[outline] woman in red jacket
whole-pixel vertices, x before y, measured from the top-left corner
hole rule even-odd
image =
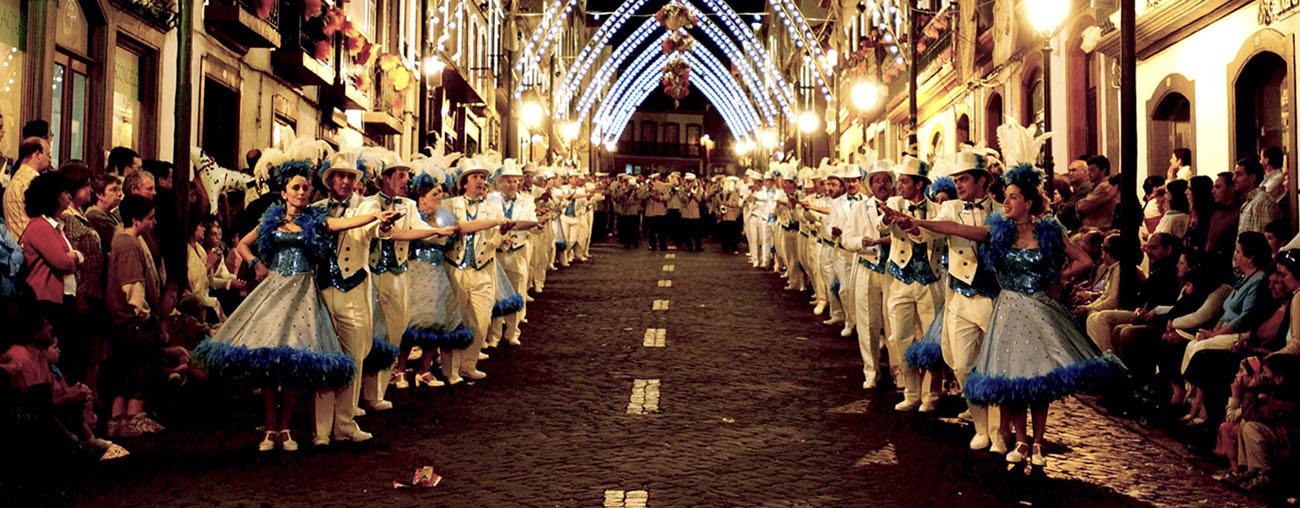
[[[49,172],[37,176],[25,192],[25,210],[31,221],[19,241],[23,249],[27,274],[25,281],[32,290],[37,301],[48,309],[52,322],[61,322],[59,318],[67,315],[68,305],[74,304],[77,292],[76,269],[83,258],[81,253],[73,249],[63,232],[63,224],[58,218],[70,202],[63,180],[57,173]]]

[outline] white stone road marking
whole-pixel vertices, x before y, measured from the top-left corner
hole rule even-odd
[[[652,347],[661,348],[665,347],[666,329],[662,328],[647,328],[643,341],[643,347]]]
[[[895,447],[892,443],[887,443],[884,447],[870,452],[865,455],[855,463],[854,467],[861,467],[869,465],[897,465],[898,463]]]
[[[669,288],[673,285],[671,280],[664,279],[666,280],[659,280],[658,283],[658,287],[665,288]]]
[[[675,269],[675,265],[671,264],[668,264],[663,266],[662,270],[665,272],[673,272]]]
[[[664,258],[667,259],[675,259],[676,255],[677,254],[671,253],[667,253],[669,254],[665,254]]]
[[[648,505],[648,491],[642,490],[625,491],[621,490],[605,490],[604,495],[603,508],[646,508]]]
[[[633,385],[627,409],[627,414],[643,414],[658,413],[660,379],[635,379]]]
[[[665,300],[654,300],[652,307],[652,311],[664,311],[669,310],[669,300],[663,299]]]

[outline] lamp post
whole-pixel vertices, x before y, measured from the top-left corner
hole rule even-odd
[[[1023,2],[1032,27],[1043,36],[1042,61],[1044,132],[1050,132],[1052,128],[1051,59],[1051,40],[1056,31],[1068,15],[1071,7],[1071,0],[1037,0],[1030,2]],[[1045,174],[1045,184],[1046,192],[1054,192],[1054,165],[1052,143],[1050,137],[1043,147],[1042,160],[1042,168]]]
[[[701,146],[704,150],[705,157],[704,158],[704,167],[701,175],[708,177],[711,170],[710,157],[711,151],[715,145],[715,143],[708,134],[704,134],[699,141]]]

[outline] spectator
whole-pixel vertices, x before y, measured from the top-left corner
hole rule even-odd
[[[1258,161],[1248,158],[1243,158],[1237,162],[1232,174],[1232,179],[1237,196],[1244,196],[1242,204],[1238,227],[1238,234],[1249,232],[1262,232],[1266,225],[1281,216],[1277,203],[1261,188],[1264,177],[1264,170]]]
[[[85,211],[85,217],[99,235],[102,245],[102,251],[106,254],[110,250],[111,242],[116,230],[120,225],[120,221],[117,216],[117,208],[123,196],[121,178],[110,174],[106,174],[95,178],[91,184],[95,202]]]
[[[1109,183],[1110,167],[1110,161],[1104,156],[1098,155],[1090,158],[1088,162],[1088,178],[1092,185],[1092,189],[1082,198],[1078,202],[1076,206],[1083,226],[1101,229],[1109,229],[1112,223],[1119,196],[1118,191]]]
[[[72,302],[77,293],[76,273],[79,265],[85,260],[81,253],[73,249],[63,232],[63,224],[58,219],[69,204],[62,177],[54,173],[46,173],[36,177],[24,193],[26,213],[33,219],[19,241],[23,248],[27,273],[26,282],[32,290],[36,300],[42,304],[47,315],[54,323],[65,323],[71,311],[65,305]]]
[[[1286,243],[1292,236],[1285,218],[1279,218],[1266,225],[1263,232],[1272,252],[1280,252]]]
[[[142,160],[140,156],[136,151],[126,147],[118,146],[110,150],[107,160],[106,169],[108,174],[121,177],[142,169]]]
[[[49,122],[41,119],[35,119],[24,124],[21,133],[21,137],[25,139],[34,137],[46,140],[47,142],[51,139]]]
[[[1164,195],[1166,191],[1165,186],[1165,177],[1158,175],[1147,176],[1142,185],[1143,191],[1143,229],[1144,235],[1154,231],[1164,213],[1161,207],[1161,199]]]
[[[1077,207],[1079,202],[1091,192],[1093,185],[1088,176],[1088,164],[1085,156],[1070,162],[1068,168],[1067,178],[1072,190],[1071,195],[1062,202],[1058,214],[1061,221],[1070,231],[1076,230],[1082,226],[1082,221]]]
[[[14,238],[20,238],[30,219],[26,213],[25,202],[25,192],[33,180],[40,174],[50,170],[50,149],[48,141],[42,138],[28,137],[23,140],[19,147],[19,167],[5,190],[4,197],[4,221],[10,232]]]
[[[1285,177],[1283,170],[1285,155],[1281,148],[1277,146],[1269,146],[1261,151],[1259,160],[1263,167],[1265,174],[1262,185],[1266,193],[1270,195],[1275,202],[1282,202],[1286,197],[1286,189],[1284,185]]]
[[[70,357],[64,365],[69,365],[64,371],[93,389],[97,388],[98,366],[107,357],[107,342],[105,332],[108,321],[104,303],[105,274],[107,255],[102,247],[103,243],[98,233],[90,222],[80,211],[93,200],[91,181],[93,177],[89,168],[81,161],[70,161],[62,166],[59,171],[71,200],[71,205],[66,208],[60,216],[64,226],[63,231],[74,250],[82,254],[83,260],[76,273],[77,289],[75,309],[78,319],[71,321],[62,336]]]
[[[3,221],[0,221],[0,303],[6,303],[18,297],[19,284],[17,279],[24,262],[22,249],[16,238],[12,236],[8,228],[3,226]]]
[[[162,426],[144,414],[146,394],[157,385],[162,372],[160,348],[163,342],[159,339],[157,310],[160,302],[160,280],[153,256],[144,240],[155,224],[155,212],[151,201],[139,195],[131,195],[124,198],[119,208],[124,223],[113,238],[109,261],[106,303],[117,332],[112,343],[112,354],[109,361],[112,371],[112,389],[107,391],[112,401],[108,433],[109,437],[132,437],[163,430]]]
[[[1270,312],[1274,310],[1269,292],[1267,276],[1272,264],[1272,254],[1262,233],[1247,232],[1239,235],[1233,261],[1234,268],[1242,275],[1223,304],[1223,312],[1216,326],[1210,329],[1199,331],[1185,350],[1182,365],[1183,376],[1187,376],[1188,364],[1199,351],[1231,348],[1241,334],[1253,330],[1263,322]],[[1205,424],[1207,415],[1203,392],[1193,384],[1191,407],[1183,420],[1192,425]]]
[[[1122,268],[1118,260],[1122,258],[1122,241],[1118,234],[1111,234],[1102,240],[1100,262],[1094,278],[1089,286],[1078,291],[1075,295],[1075,300],[1079,302],[1074,311],[1075,317],[1084,318],[1094,313],[1111,310],[1119,308],[1119,281]]]
[[[8,185],[9,179],[14,168],[14,161],[10,159],[0,150],[0,189],[2,189]],[[3,113],[0,113],[0,140],[4,139],[5,126]]]
[[[1253,389],[1249,387],[1244,390],[1243,419],[1237,442],[1237,458],[1246,470],[1237,480],[1241,487],[1249,491],[1258,491],[1270,486],[1275,480],[1278,468],[1291,457],[1293,439],[1300,434],[1300,413],[1296,412],[1297,394],[1297,380],[1300,376],[1300,360],[1290,355],[1271,355],[1265,358],[1261,379]]]
[[[1192,167],[1192,152],[1189,148],[1181,147],[1173,150],[1170,157],[1167,175],[1168,181],[1181,180],[1188,180],[1196,175]]]
[[[1199,253],[1203,251],[1206,236],[1215,208],[1213,193],[1214,180],[1207,176],[1199,175],[1188,181],[1187,195],[1190,211],[1190,218],[1188,231],[1184,239],[1186,248],[1191,251]]]
[[[247,285],[244,280],[238,278],[233,275],[232,269],[237,270],[242,263],[235,249],[229,249],[224,241],[223,229],[220,221],[210,216],[203,221],[206,232],[206,236],[203,242],[203,247],[206,253],[205,263],[208,268],[208,275],[210,283],[210,291],[216,295],[222,306],[223,313],[227,314],[237,306],[242,297]]]
[[[128,456],[129,452],[120,446],[95,436],[94,429],[97,419],[94,407],[95,396],[92,388],[82,383],[69,384],[61,371],[57,366],[61,359],[61,351],[58,338],[52,338],[48,346],[43,352],[45,363],[49,367],[52,384],[52,405],[63,426],[79,438],[83,444],[88,446],[100,454],[100,460],[111,460]]]
[[[1218,175],[1212,188],[1212,195],[1215,204],[1206,233],[1205,243],[1197,249],[1208,256],[1207,263],[1213,265],[1226,264],[1230,262],[1234,251],[1241,209],[1231,174],[1225,172]]]
[[[204,221],[198,221],[190,234],[187,252],[187,277],[189,290],[201,308],[211,312],[211,318],[217,322],[223,321],[225,316],[222,308],[217,299],[211,294],[210,289],[228,289],[229,286],[223,287],[215,286],[210,274],[217,265],[222,265],[222,259],[209,256],[208,250],[203,246],[207,236],[207,229]],[[226,278],[222,282],[229,284],[232,279]]]
[[[1089,336],[1102,351],[1112,351],[1112,336],[1118,326],[1148,321],[1157,307],[1172,305],[1176,302],[1181,285],[1178,279],[1178,261],[1181,256],[1181,242],[1168,233],[1154,233],[1142,247],[1149,260],[1150,273],[1142,287],[1142,305],[1136,310],[1106,310],[1093,313],[1087,316],[1086,327]]]
[[[1175,180],[1168,183],[1165,187],[1166,191],[1161,198],[1163,215],[1154,231],[1158,233],[1169,233],[1181,243],[1185,237],[1191,221],[1190,210],[1188,199],[1188,182],[1184,180]]]

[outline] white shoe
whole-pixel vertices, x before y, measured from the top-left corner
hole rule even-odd
[[[280,446],[283,451],[290,452],[297,451],[299,447],[296,441],[292,437],[288,429],[279,431]]]
[[[1018,442],[1015,449],[1006,455],[1006,459],[1008,463],[1017,464],[1022,463],[1025,459],[1030,447],[1027,443]]]
[[[783,290],[788,291],[792,291],[796,289],[794,286],[790,285],[787,285],[783,287]]]
[[[325,436],[315,436],[312,441],[312,445],[315,447],[322,447],[327,446],[331,443],[329,437]]]
[[[357,430],[350,433],[333,435],[332,438],[335,441],[364,442],[373,438],[372,434],[361,430]]]
[[[532,302],[536,300],[532,297],[528,295],[524,295],[524,301],[527,302]]]
[[[877,384],[875,380],[867,380],[862,383],[862,388],[865,390],[872,390],[876,388]]]
[[[936,403],[932,401],[926,401],[921,403],[918,409],[919,413],[930,413],[936,411],[937,407]]]
[[[973,416],[969,410],[965,410],[957,415],[958,419],[969,421],[973,421]]]
[[[989,448],[989,452],[993,454],[999,454],[997,455],[1007,454],[1008,451],[1007,446],[1001,439],[997,439],[999,440],[994,440]]]
[[[853,328],[846,326],[841,330],[840,335],[842,337],[851,337],[854,331]]]
[[[495,348],[499,346],[499,339],[495,339],[497,340],[491,340],[486,342],[484,347],[487,348]]]
[[[447,385],[452,386],[462,383],[464,380],[461,376],[455,376],[454,377],[450,377],[446,383]]]
[[[512,346],[520,346],[521,344],[520,339],[516,337],[517,338],[511,338],[507,340],[507,343]]]
[[[273,450],[276,446],[276,440],[278,436],[278,433],[274,431],[266,431],[263,440],[258,445],[258,452],[268,452]]]
[[[988,435],[984,434],[976,434],[969,443],[969,448],[972,450],[983,450],[989,448],[991,444],[991,442]]]
[[[833,317],[823,321],[823,324],[828,325],[835,325],[843,323],[843,318],[837,318]]]
[[[917,409],[919,402],[914,400],[909,400],[911,401],[905,399],[894,406],[894,410],[902,412],[909,412]]]
[[[490,359],[490,356],[485,353],[480,352],[478,356],[478,360],[481,361]]]
[[[366,401],[366,403],[370,409],[379,412],[389,410],[393,408],[392,402],[385,400],[379,400],[377,401]]]
[[[825,312],[826,308],[826,304],[818,302],[813,311],[813,315],[820,316]]]
[[[1033,466],[1039,467],[1043,467],[1046,463],[1045,458],[1042,452],[1041,445],[1036,444],[1032,446],[1032,452],[1030,457],[1030,461]]]
[[[363,408],[359,407],[355,407],[353,411],[353,416],[356,417],[365,416],[367,413]]]
[[[486,378],[487,376],[484,372],[477,370],[471,371],[462,371],[461,375],[467,378],[475,380],[481,380]]]

